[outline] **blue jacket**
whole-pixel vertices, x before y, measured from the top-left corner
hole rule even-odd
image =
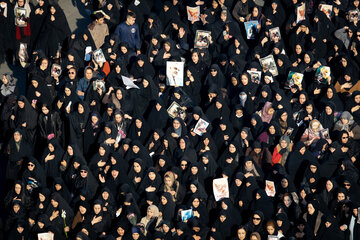
[[[136,23],[131,26],[127,25],[126,22],[121,22],[117,27],[115,31],[115,33],[119,38],[121,42],[126,42],[129,44],[130,48],[134,49],[139,50],[141,45],[140,42],[140,37],[139,28],[137,24]]]

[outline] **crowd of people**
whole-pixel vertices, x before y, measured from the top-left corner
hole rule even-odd
[[[353,240],[360,239],[360,184],[359,180],[360,126],[360,90],[359,75],[360,55],[359,0],[208,0],[119,0],[82,0],[82,6],[93,21],[77,35],[71,33],[65,14],[56,1],[40,0],[0,0],[0,61],[26,67],[26,94],[20,92],[17,80],[11,72],[1,75],[0,97],[1,105],[0,123],[2,169],[6,168],[6,194],[2,207],[7,212],[0,233],[6,239],[38,239],[38,234],[50,232],[54,239],[179,240],[213,239],[218,240],[272,240],[279,239]],[[228,184],[223,190],[226,197],[218,199],[214,196],[213,179],[225,178]],[[168,81],[168,62],[184,63],[171,71],[174,78]],[[175,79],[182,70],[183,76],[180,83]],[[255,26],[248,32],[248,21]],[[190,210],[191,215],[185,218],[182,214]],[[206,124],[199,130],[199,121]],[[198,33],[208,34],[198,39]]]

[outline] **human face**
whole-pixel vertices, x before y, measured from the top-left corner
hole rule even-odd
[[[14,189],[16,194],[20,194],[22,189],[22,188],[20,184],[15,184]]]
[[[170,177],[165,177],[164,180],[165,185],[170,186],[172,185],[172,182]],[[166,201],[166,198],[164,197],[161,198],[165,198]]]
[[[266,227],[266,229],[269,235],[273,235],[275,231],[275,228],[271,225],[270,225]]]
[[[249,81],[249,80],[246,74],[243,74],[241,77],[241,81],[243,85],[247,85]]]
[[[85,207],[81,206],[79,206],[79,210],[82,215],[84,215],[86,213],[87,209]]]
[[[199,206],[200,202],[198,198],[195,198],[192,203],[193,207],[196,208]]]
[[[104,24],[104,18],[100,18],[96,20],[96,22],[99,26],[100,25]]]
[[[57,208],[59,204],[58,202],[53,199],[51,199],[51,205],[55,208]]]
[[[283,139],[280,143],[281,148],[286,148],[288,145],[286,141],[284,140]]]
[[[311,59],[309,55],[307,54],[305,54],[304,57],[304,61],[306,64],[310,63]]]
[[[139,163],[135,162],[134,162],[133,166],[134,170],[136,173],[140,173],[141,171],[141,165]]]
[[[281,184],[283,188],[287,188],[288,186],[288,180],[285,178],[284,177],[281,181]]]
[[[21,139],[21,134],[19,132],[15,132],[14,135],[14,140],[17,144]]]
[[[177,129],[180,127],[180,122],[176,120],[174,120],[173,122],[173,126],[176,130]]]
[[[229,152],[231,153],[235,153],[236,149],[236,147],[232,144],[230,144],[229,147]]]
[[[252,220],[254,225],[256,226],[260,224],[261,220],[260,216],[258,214],[254,214]]]
[[[333,111],[331,108],[332,107],[326,106],[325,109],[325,111],[327,115],[331,115]]]
[[[161,199],[161,201],[162,205],[166,205],[167,204],[167,200],[166,197],[162,196]]]
[[[88,69],[85,71],[85,75],[86,79],[90,80],[90,78],[91,80],[93,76],[93,72],[92,69]]]
[[[210,72],[213,77],[215,77],[217,74],[218,73],[216,69],[211,69]]]
[[[139,152],[140,148],[136,145],[135,144],[132,148],[132,151],[136,154]]]
[[[192,60],[195,64],[196,63],[199,61],[199,57],[197,52],[194,52],[192,55]]]
[[[32,80],[31,82],[34,88],[37,88],[39,83],[35,80]]]
[[[285,196],[283,200],[284,203],[286,207],[290,207],[290,206],[292,202],[291,198],[289,196]]]
[[[169,43],[165,43],[164,46],[165,51],[168,52],[169,52],[171,47]]]
[[[239,229],[238,228],[237,235],[240,240],[244,240],[246,237],[246,233],[245,229],[241,229],[243,228]]]
[[[180,149],[184,150],[186,147],[186,143],[184,139],[180,139],[179,144]]]
[[[131,26],[135,23],[136,19],[136,18],[133,17],[128,15],[126,20],[126,24],[130,26]]]
[[[106,151],[103,147],[99,147],[99,152],[100,156],[104,156],[106,152]]]
[[[147,218],[152,218],[153,217],[153,213],[151,209],[151,208],[148,207],[147,212]]]
[[[101,210],[101,205],[99,204],[95,204],[93,207],[94,212],[95,214],[99,214]]]
[[[338,193],[337,198],[338,202],[345,200],[345,194],[343,193]]]
[[[299,99],[300,104],[304,104],[306,101],[306,96],[304,94],[300,94]]]
[[[117,230],[118,235],[120,236],[124,236],[125,232],[126,231],[122,228],[120,226]]]
[[[285,122],[286,121],[287,121],[288,114],[285,112],[281,115],[281,120]]]
[[[309,203],[307,206],[308,213],[311,215],[313,215],[315,211],[315,209],[313,205]]]
[[[295,50],[297,54],[301,54],[302,50],[302,47],[300,45],[296,45],[296,46]]]
[[[269,128],[269,132],[272,136],[273,135],[277,132],[276,131],[274,126],[270,126]]]
[[[83,105],[79,104],[78,107],[78,112],[79,114],[83,114],[84,113],[84,109]]]
[[[17,104],[18,102],[18,107],[22,109],[24,108],[25,104],[23,101],[18,101]]]
[[[333,188],[333,184],[329,179],[326,183],[326,189],[329,193]]]
[[[360,102],[360,95],[356,95],[354,98],[355,103],[359,104]]]
[[[149,171],[148,176],[151,181],[154,181],[156,177],[156,174],[154,172],[150,172]]]
[[[33,171],[35,167],[34,163],[30,162],[28,164],[28,169],[29,171]]]
[[[48,65],[48,60],[47,59],[43,59],[41,62],[40,69],[43,70],[47,69]]]

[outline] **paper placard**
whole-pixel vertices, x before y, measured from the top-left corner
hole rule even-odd
[[[255,37],[257,30],[258,21],[249,21],[244,23],[247,37],[247,39],[255,39]]]
[[[123,83],[126,87],[126,89],[130,89],[134,88],[136,89],[140,89],[131,79],[122,75],[121,76]]]
[[[264,71],[268,70],[273,76],[277,76],[278,74],[277,66],[276,65],[273,55],[269,55],[263,58],[260,58],[259,63],[260,61],[261,66],[262,66]]]
[[[229,192],[228,179],[226,178],[219,178],[213,180],[213,193],[216,201],[218,201],[224,198],[229,198]]]
[[[167,61],[166,64],[166,84],[169,86],[183,86],[184,76],[184,62],[179,62]]]
[[[196,33],[194,43],[194,48],[208,48],[210,43],[211,36],[211,32],[209,31],[197,30]]]
[[[38,240],[54,240],[54,234],[50,233],[38,233]]]
[[[200,6],[194,7],[187,6],[186,9],[187,7],[187,12],[188,20],[192,22],[193,21],[195,22],[200,20]]]
[[[273,181],[266,180],[265,183],[266,184],[265,189],[266,194],[270,197],[274,197],[276,193],[275,185]]]
[[[205,133],[207,128],[209,125],[209,123],[203,119],[201,117],[196,124],[193,130],[193,132],[200,136],[201,136]]]
[[[190,219],[191,217],[192,219],[193,213],[192,209],[187,209],[189,210],[182,210],[181,213],[181,218],[183,222],[184,222]]]
[[[306,11],[305,4],[304,2],[303,4],[297,7],[296,10],[296,14],[297,18],[296,19],[296,23],[300,23],[298,22],[305,20],[305,15]]]

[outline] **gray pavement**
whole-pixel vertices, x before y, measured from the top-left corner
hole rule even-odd
[[[70,28],[73,33],[80,33],[82,29],[86,28],[86,26],[90,23],[90,19],[83,6],[80,0],[59,0],[59,6],[63,9],[68,21]],[[12,72],[14,76],[18,79],[18,86],[21,94],[25,94],[26,88],[25,90],[26,72],[22,67],[9,65],[8,63],[0,64],[0,75],[7,72]]]

